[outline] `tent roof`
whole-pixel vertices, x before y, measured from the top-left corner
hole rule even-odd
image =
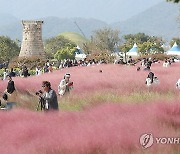
[[[176,55],[180,56],[180,48],[177,44],[176,42],[175,42],[172,48],[168,51],[167,50],[167,55]]]
[[[172,52],[170,51],[176,52],[180,52],[180,46],[178,46],[176,42],[175,42],[173,46],[169,51]]]
[[[137,44],[135,43],[131,49],[130,48],[129,52],[137,52],[138,50]]]
[[[76,48],[76,53],[79,54],[84,54],[83,50],[78,46]]]

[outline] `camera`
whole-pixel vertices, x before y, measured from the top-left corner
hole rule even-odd
[[[45,102],[44,98],[39,94],[43,94],[44,93],[40,90],[35,93],[38,97],[39,95],[39,102],[36,109],[38,111],[40,107],[40,110],[45,110]]]
[[[73,86],[73,82],[71,82],[67,85],[69,86]]]
[[[37,95],[38,95],[43,93],[42,90],[40,90],[35,93]]]

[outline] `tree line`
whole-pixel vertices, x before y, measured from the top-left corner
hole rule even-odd
[[[84,43],[83,47],[82,47],[85,54],[102,54],[102,52],[111,54],[112,53],[121,51],[122,52],[127,53],[133,46],[135,42],[138,46],[138,51],[141,56],[155,54],[161,53],[164,53],[163,44],[165,43],[162,39],[162,38],[154,36],[150,36],[143,33],[131,34],[125,35],[120,39],[119,34],[120,36],[120,32],[118,30],[114,30],[109,28],[104,28],[102,29],[96,30],[91,38],[88,42]],[[53,58],[58,60],[69,59],[74,59],[75,55],[78,51],[76,47],[77,45],[73,42],[67,39],[60,35],[60,36],[55,37],[45,40],[44,45],[45,51],[48,59],[53,59]],[[12,40],[8,37],[2,36],[0,36],[0,62],[7,61],[11,60],[14,57],[18,56],[20,51],[20,47],[17,42]],[[173,38],[173,39],[170,43],[171,47],[175,41],[179,46],[180,44],[180,38]]]

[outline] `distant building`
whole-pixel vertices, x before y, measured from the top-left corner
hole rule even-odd
[[[44,46],[43,47],[42,36],[42,27],[43,21],[22,21],[23,29],[23,36],[22,40],[21,49],[19,56],[20,57],[27,57],[38,56],[45,57]]]

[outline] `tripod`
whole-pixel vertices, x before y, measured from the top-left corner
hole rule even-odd
[[[39,102],[36,109],[38,111],[40,107],[41,112],[43,110],[45,110],[45,100],[43,99],[44,98],[40,96],[39,98]]]

